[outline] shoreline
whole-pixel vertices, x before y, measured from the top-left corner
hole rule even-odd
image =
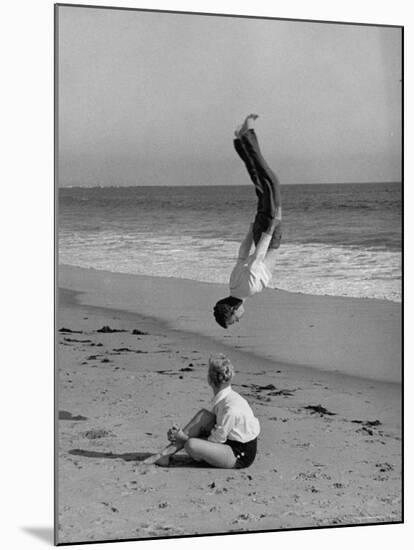
[[[289,287],[269,286],[266,290],[284,292],[295,295],[306,295],[315,297],[324,297],[369,300],[374,300],[402,304],[402,282],[400,276],[399,283],[399,290],[395,290],[387,296],[383,295],[369,295],[369,291],[366,295],[355,293],[347,293],[342,287],[342,291],[338,288],[330,293],[326,293],[326,285],[323,292],[316,291],[315,287],[309,288],[309,284],[309,280],[304,279],[305,284],[308,288],[302,291],[297,289],[297,281],[293,286],[289,283]],[[66,263],[65,261],[60,264],[63,267],[70,267],[88,270],[101,271],[140,277],[140,276],[187,281],[191,283],[194,282],[217,285],[226,285],[227,276],[222,277],[223,280],[211,280],[202,276],[195,277],[191,275],[175,274],[171,275],[151,273],[136,273],[129,271],[119,271],[110,266],[100,266],[78,265],[75,263]],[[279,280],[279,284],[287,284],[283,279]],[[232,261],[228,266],[229,273],[233,264],[232,265]],[[238,241],[233,241],[234,246],[237,248]]]
[[[212,313],[213,303],[228,293],[227,285],[201,282],[185,279],[118,273],[66,265],[59,265],[59,286],[79,292],[80,303],[138,314],[166,324],[173,329],[209,338],[214,344],[223,344],[230,348],[251,353],[255,357],[289,365],[293,367],[329,371],[365,379],[396,383],[401,383],[402,358],[401,303],[369,298],[353,298],[302,294],[273,289],[265,291],[247,302],[248,311],[240,323],[225,330],[216,325]]]
[[[198,283],[215,285],[226,286],[226,284],[220,282],[194,279],[187,277],[166,276],[166,275],[147,274],[135,273],[124,271],[112,271],[109,269],[101,269],[93,267],[87,267],[71,264],[62,263],[57,267],[62,268],[71,268],[101,272],[113,273],[115,275],[126,275],[140,277],[150,277],[171,280],[186,281],[190,283],[196,282]],[[401,305],[402,301],[401,297],[394,300],[386,298],[382,298],[366,296],[353,296],[338,294],[318,294],[310,292],[302,292],[274,287],[267,287],[266,291],[275,291],[300,296],[310,296],[314,298],[322,297],[325,298],[331,298],[357,300],[371,300],[381,302],[392,303]]]

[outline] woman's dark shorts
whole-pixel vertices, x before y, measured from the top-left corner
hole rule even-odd
[[[253,228],[253,237],[256,247],[263,232],[266,232],[270,226],[272,221],[270,217],[262,213],[258,213],[255,218]],[[280,222],[276,227],[273,233],[271,241],[268,249],[276,249],[280,247],[281,240],[282,236],[282,223]]]
[[[237,460],[234,468],[245,468],[250,466],[253,462],[256,456],[257,450],[257,438],[248,442],[244,443],[228,439],[224,444],[230,446]]]

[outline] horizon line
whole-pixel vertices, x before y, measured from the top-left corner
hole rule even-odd
[[[250,187],[252,184],[246,183],[244,184],[214,184],[210,185],[196,184],[172,184],[168,185],[154,184],[124,185],[70,185],[54,186],[58,189],[67,189],[80,188],[84,189],[125,188],[159,187],[165,188],[172,187],[189,187],[200,188],[223,187]],[[403,185],[403,180],[385,180],[383,181],[366,181],[362,182],[358,181],[330,182],[314,182],[290,183],[282,184],[282,186],[311,185],[358,185],[381,184],[396,184]]]

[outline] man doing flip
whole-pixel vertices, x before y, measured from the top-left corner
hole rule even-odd
[[[214,308],[214,315],[218,324],[224,328],[238,321],[244,313],[244,303],[245,299],[261,291],[270,284],[272,272],[276,257],[276,250],[280,247],[281,235],[281,222],[282,216],[280,186],[277,176],[267,164],[260,150],[256,134],[253,128],[254,120],[259,116],[251,114],[245,120],[242,126],[237,129],[235,133],[234,147],[245,165],[250,177],[254,184],[258,200],[256,216],[240,246],[237,262],[230,275],[230,295],[218,301]],[[254,253],[250,254],[253,241],[255,245]]]

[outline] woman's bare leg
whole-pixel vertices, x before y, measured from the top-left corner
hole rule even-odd
[[[224,444],[216,443],[197,438],[191,438],[185,442],[185,450],[190,456],[196,460],[202,460],[215,467],[222,468],[233,468],[236,463],[236,458],[230,446]]]
[[[201,409],[186,425],[183,430],[190,438],[194,438],[204,434],[208,435],[214,426],[216,419],[215,415],[206,409]],[[150,464],[167,465],[171,456],[173,455],[184,447],[184,443],[180,442],[172,443],[167,446],[160,452],[143,461],[144,464]]]

